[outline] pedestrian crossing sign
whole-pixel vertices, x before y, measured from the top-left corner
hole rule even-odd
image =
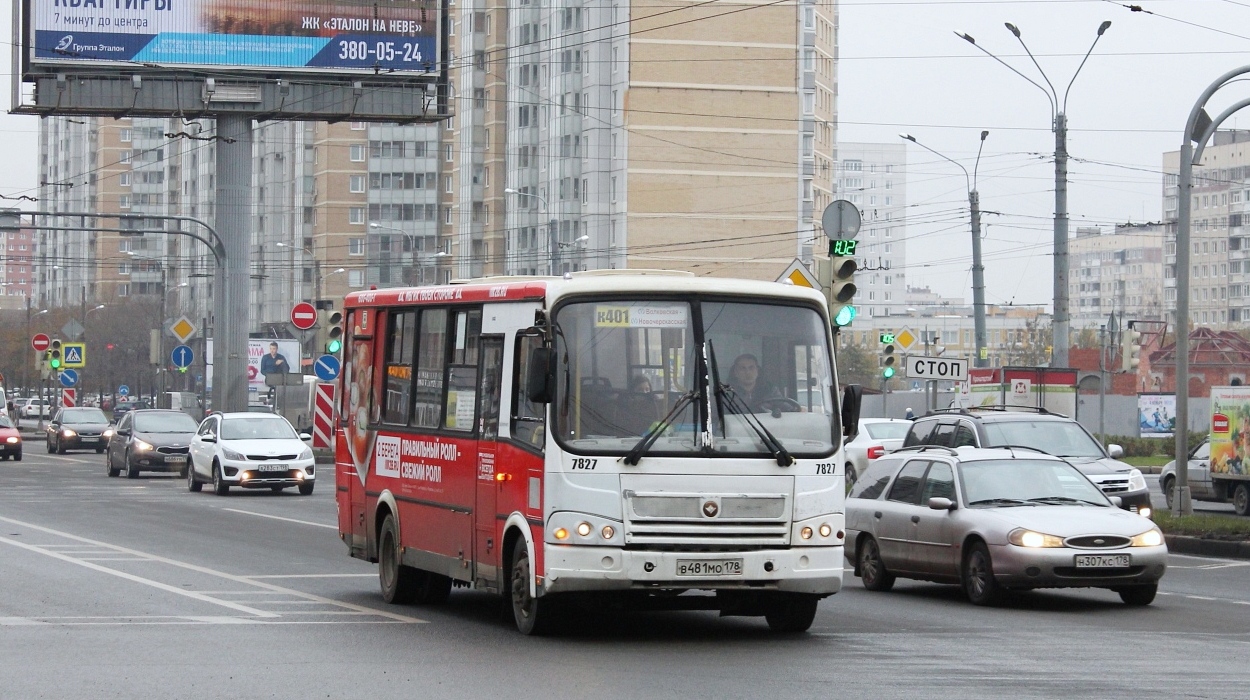
[[[63,367],[79,369],[84,368],[86,363],[86,356],[85,343],[64,343],[62,347],[63,349]]]

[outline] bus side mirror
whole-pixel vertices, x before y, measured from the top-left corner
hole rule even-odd
[[[841,426],[845,441],[849,442],[857,436],[862,400],[862,386],[852,384],[844,387],[841,405]]]
[[[552,349],[540,347],[532,350],[530,355],[526,383],[526,396],[531,402],[544,404],[550,402],[552,397],[551,367]]]

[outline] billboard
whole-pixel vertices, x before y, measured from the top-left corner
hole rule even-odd
[[[139,64],[151,67],[214,67],[273,70],[284,69],[301,72],[345,70],[432,73],[438,72],[440,10],[438,0],[26,0],[31,64]]]
[[[1210,457],[1211,474],[1250,475],[1250,387],[1244,386],[1229,387],[1212,387],[1210,397],[1211,404]]]
[[[300,341],[291,339],[248,339],[248,366],[247,370],[249,394],[266,394],[270,390],[265,381],[265,375],[272,372],[302,373]],[[211,391],[213,374],[213,338],[207,339],[207,386]]]
[[[1171,437],[1175,428],[1176,420],[1176,398],[1174,394],[1138,394],[1139,429],[1140,437],[1157,438]]]

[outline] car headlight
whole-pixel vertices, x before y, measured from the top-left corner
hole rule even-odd
[[[298,457],[299,460],[307,460],[313,458],[313,454],[311,448],[305,447]]]
[[[245,460],[245,456],[242,454],[236,451],[226,447],[222,447],[222,455],[227,459],[239,461]]]
[[[1134,491],[1141,490],[1145,490],[1147,487],[1143,474],[1137,469],[1132,469],[1129,473],[1129,488]]]
[[[102,438],[111,438],[114,434],[113,429],[105,429],[102,434]]]
[[[1008,539],[1010,543],[1019,546],[1031,548],[1055,548],[1064,546],[1062,538],[1052,535],[1037,532],[1021,528],[1009,532]]]
[[[135,439],[133,442],[133,446],[135,450],[142,452],[150,451],[154,449],[153,445],[147,442],[140,439]]]
[[[1164,539],[1160,529],[1154,528],[1132,538],[1131,547],[1154,547],[1163,544]]]
[[[16,444],[20,443],[20,438],[16,436],[11,436],[5,439],[8,444]]]

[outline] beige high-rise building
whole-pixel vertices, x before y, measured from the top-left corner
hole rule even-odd
[[[1159,224],[1126,225],[1118,225],[1109,233],[1097,227],[1079,227],[1069,245],[1071,265],[1070,289],[1072,329],[1096,328],[1108,323],[1109,315],[1114,312],[1121,320],[1162,320],[1164,315],[1163,292],[1163,251],[1165,227]]]

